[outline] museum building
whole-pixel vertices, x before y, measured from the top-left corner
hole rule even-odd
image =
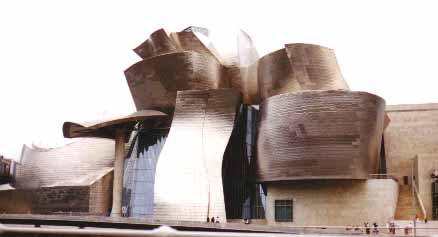
[[[438,170],[438,145],[434,140],[437,135],[437,104],[386,106],[383,98],[370,93],[350,90],[343,77],[332,49],[312,44],[287,44],[282,48],[260,58],[251,40],[246,33],[240,32],[237,38],[237,48],[233,57],[221,55],[208,40],[208,30],[190,27],[182,31],[168,34],[162,29],[156,31],[143,43],[134,50],[142,59],[124,71],[137,111],[129,115],[88,123],[64,122],[63,131],[66,138],[77,138],[72,143],[63,147],[44,150],[37,147],[24,147],[13,185],[16,189],[0,191],[0,212],[19,213],[65,213],[85,215],[105,215],[148,218],[163,221],[186,221],[205,222],[213,217],[221,222],[240,222],[244,219],[261,224],[291,226],[316,225],[361,225],[365,222],[376,222],[384,224],[393,219],[410,220],[416,215],[433,219],[438,218]],[[4,204],[8,200],[17,204],[12,207]]]

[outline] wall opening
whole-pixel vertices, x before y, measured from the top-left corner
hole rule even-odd
[[[437,220],[438,218],[438,181],[436,180],[432,182],[432,218],[433,220]]]
[[[248,105],[242,105],[239,110],[231,138],[224,155],[222,171],[224,195],[227,219],[264,219],[266,207],[266,192],[261,184],[257,184],[252,181],[255,169],[255,158],[256,150],[255,148],[256,142],[258,111],[255,107]]]
[[[408,176],[403,176],[403,185],[409,185],[409,180]]]
[[[293,222],[293,200],[275,200],[275,221],[280,222]]]

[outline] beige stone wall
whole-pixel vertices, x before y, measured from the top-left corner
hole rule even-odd
[[[438,168],[438,154],[419,154],[415,159],[415,163],[418,168],[416,171],[417,183],[418,191],[425,208],[427,216],[430,221],[432,218],[432,186],[431,188],[432,183],[431,174],[434,169],[437,170]]]
[[[413,159],[417,154],[428,153],[433,153],[438,154],[438,104],[422,104],[420,105],[399,105],[387,106],[387,112],[390,122],[384,133],[386,159],[387,167],[387,172],[397,177],[402,185],[404,175],[409,177],[409,185],[411,184]]]
[[[67,214],[84,215],[89,212],[89,206],[88,202],[89,198],[89,186],[60,186],[58,187],[44,187],[34,190],[32,194],[32,213],[39,214]]]
[[[314,225],[363,225],[364,222],[377,222],[381,224],[385,224],[390,220],[394,218],[397,202],[398,194],[398,183],[391,179],[373,179],[369,180],[321,180],[293,182],[278,184],[268,184],[267,209],[266,218],[268,224],[272,225],[291,226]],[[293,199],[293,210],[294,218],[293,222],[275,222],[275,209],[274,204],[275,200],[288,200]]]
[[[9,213],[22,214],[31,213],[32,205],[32,196],[30,192],[29,191],[21,190],[7,190],[5,191],[0,191],[0,213]]]
[[[113,171],[111,171],[90,186],[89,212],[89,215],[97,215],[106,216],[110,213],[108,211],[112,204],[112,193],[113,175]]]

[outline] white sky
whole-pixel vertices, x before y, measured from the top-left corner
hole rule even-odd
[[[162,0],[144,1],[19,1],[0,1],[0,153],[13,158],[18,158],[23,143],[51,143],[62,139],[62,123],[67,120],[74,121],[92,120],[112,115],[132,112],[135,110],[123,72],[127,68],[140,59],[130,50],[142,42],[156,29],[165,28],[167,32],[179,31],[190,25],[208,27],[214,35],[222,35],[224,41],[234,45],[235,35],[227,36],[226,32],[234,32],[239,28],[245,30],[252,38],[261,56],[279,48],[286,43],[302,42],[319,44],[335,49],[342,72],[351,89],[371,92],[385,98],[388,104],[438,102],[435,84],[438,77],[438,4],[431,1],[299,1],[254,1],[177,1],[171,2]]]

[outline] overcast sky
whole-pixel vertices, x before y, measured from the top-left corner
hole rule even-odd
[[[280,48],[286,43],[311,43],[323,45],[334,49],[343,74],[351,89],[372,92],[382,97],[390,104],[438,102],[438,94],[435,85],[438,78],[438,5],[430,1],[300,1],[266,1],[262,4],[255,1],[179,1],[171,2],[162,0],[146,1],[26,1],[0,1],[0,154],[14,158],[18,157],[23,143],[31,144],[34,140],[38,144],[53,145],[62,140],[61,126],[64,121],[78,121],[98,119],[107,116],[132,112],[135,110],[123,72],[126,68],[140,60],[131,50],[142,42],[156,29],[165,28],[167,32],[179,31],[190,25],[208,27],[217,40],[219,50],[235,46],[235,32],[240,28],[250,34],[261,56]]]

